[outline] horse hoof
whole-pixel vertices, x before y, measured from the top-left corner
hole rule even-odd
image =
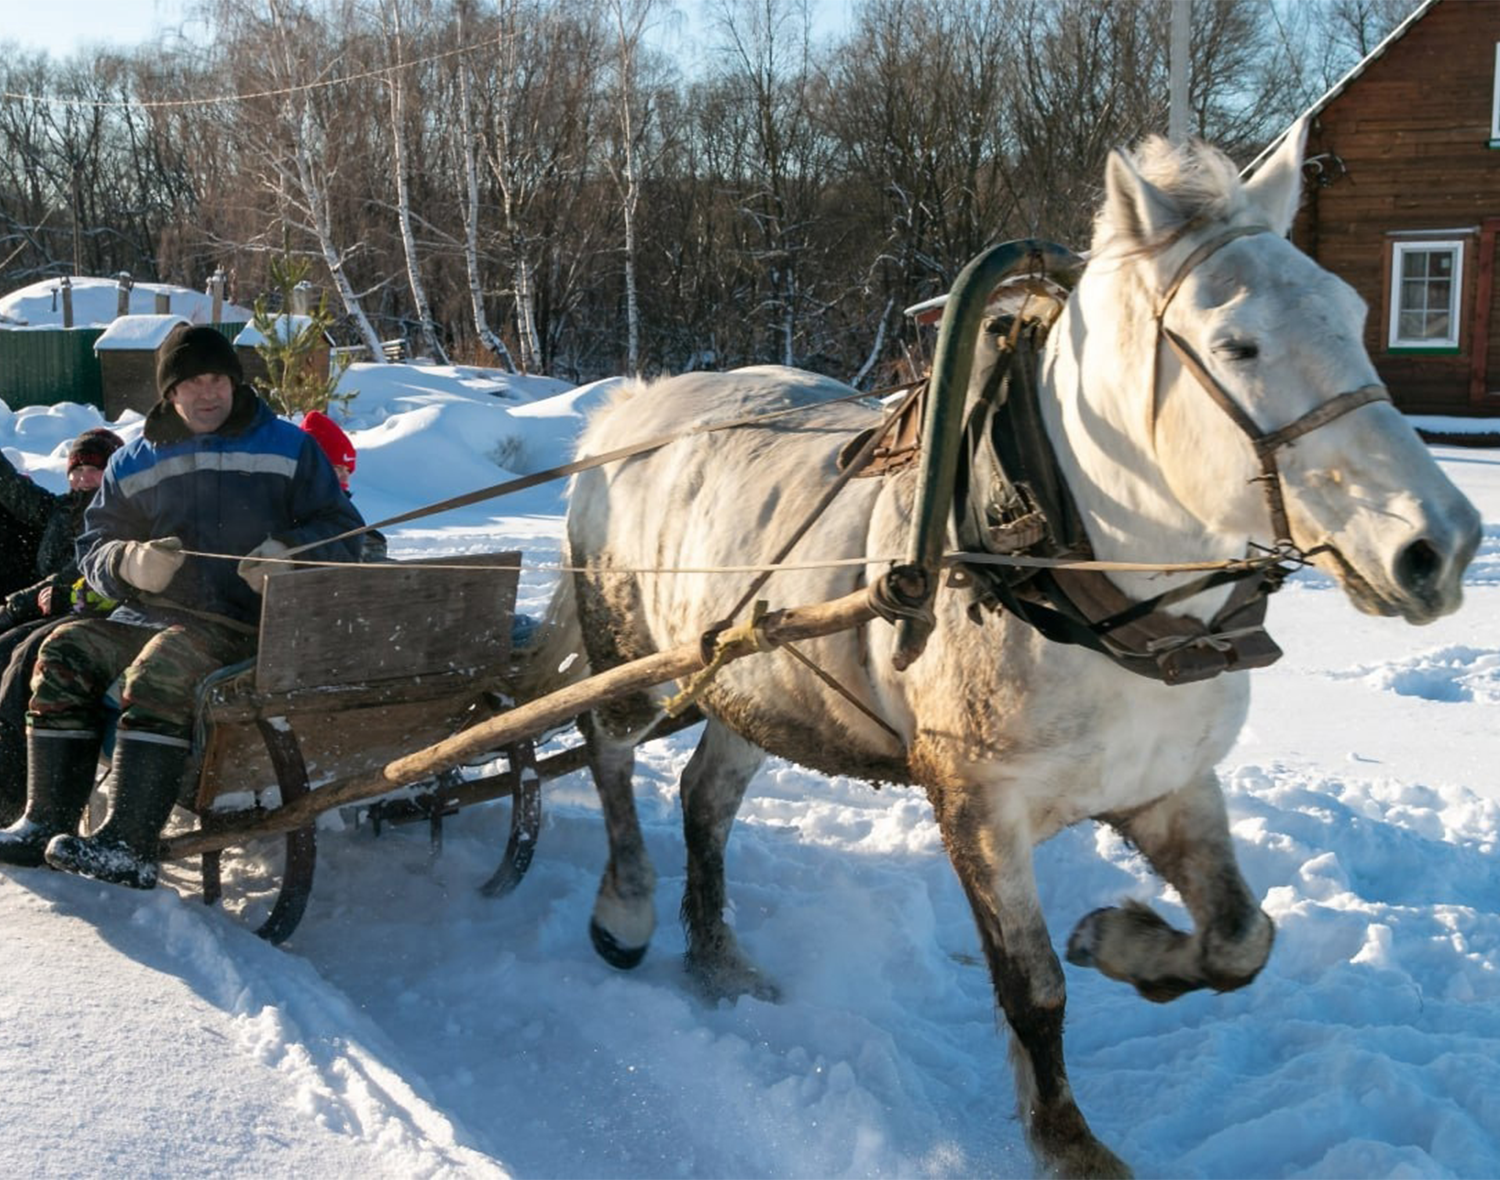
[[[627,947],[618,942],[609,932],[596,922],[590,922],[590,937],[596,952],[611,966],[621,970],[631,970],[642,963],[650,944],[644,944],[637,947]]]
[[[1097,909],[1086,915],[1077,923],[1069,938],[1066,949],[1066,958],[1069,963],[1077,966],[1093,968],[1099,966],[1094,952],[1098,944],[1099,925],[1110,911],[1108,907]]]
[[[1058,1109],[1034,1111],[1026,1133],[1041,1174],[1052,1180],[1074,1180],[1078,1178],[1110,1178],[1114,1180],[1130,1180],[1133,1174],[1128,1165],[1096,1138],[1076,1106],[1071,1101]]]
[[[689,959],[685,965],[698,993],[711,1004],[726,1001],[732,1004],[744,995],[767,1003],[781,1003],[781,989],[757,968],[745,962],[706,964]]]

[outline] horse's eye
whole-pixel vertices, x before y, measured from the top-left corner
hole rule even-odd
[[[1259,347],[1254,343],[1249,341],[1235,340],[1227,340],[1213,345],[1213,351],[1225,359],[1231,361],[1243,361],[1256,358],[1259,353]]]

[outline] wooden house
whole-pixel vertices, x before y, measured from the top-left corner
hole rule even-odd
[[[1365,342],[1398,406],[1410,414],[1500,417],[1500,313],[1495,300],[1494,256],[1500,221],[1500,0],[1426,0],[1364,59],[1305,113],[1310,116],[1304,199],[1291,236],[1298,246],[1357,289],[1369,306]]]
[[[109,421],[117,421],[126,409],[146,414],[159,399],[156,383],[157,350],[170,331],[179,324],[190,323],[185,316],[171,314],[123,315],[116,317],[93,344],[99,360],[104,414]]]

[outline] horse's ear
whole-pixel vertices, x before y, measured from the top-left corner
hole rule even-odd
[[[1106,167],[1105,217],[1115,233],[1139,246],[1149,245],[1177,227],[1183,219],[1180,210],[1167,194],[1143,177],[1125,152],[1117,149],[1110,152]]]
[[[1289,128],[1280,145],[1244,186],[1250,201],[1260,209],[1269,227],[1277,234],[1285,236],[1290,229],[1300,203],[1303,157],[1308,130],[1308,119],[1302,118]]]

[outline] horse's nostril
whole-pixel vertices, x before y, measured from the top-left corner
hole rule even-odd
[[[1436,548],[1427,540],[1417,540],[1408,545],[1399,556],[1395,564],[1395,575],[1397,584],[1408,590],[1420,590],[1429,587],[1440,574],[1443,564],[1441,556]]]

